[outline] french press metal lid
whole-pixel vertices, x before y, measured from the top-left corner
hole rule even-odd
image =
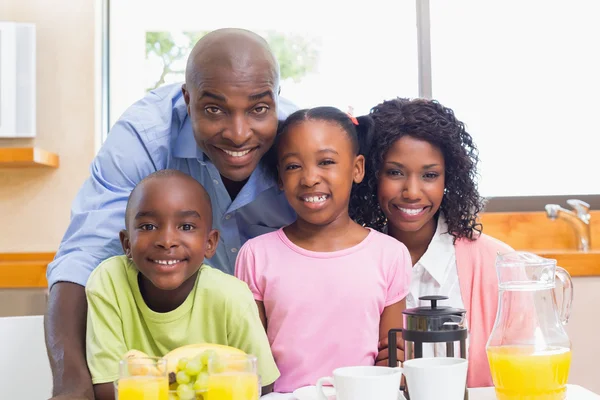
[[[465,323],[466,310],[438,305],[438,301],[448,300],[447,296],[422,296],[418,300],[430,301],[431,305],[403,310],[404,329],[392,329],[388,332],[389,358],[389,366],[394,367],[398,365],[396,351],[397,333],[401,331],[404,344],[405,359],[423,358],[423,343],[445,343],[445,349],[444,354],[434,354],[438,356],[467,358],[466,349],[467,329]]]

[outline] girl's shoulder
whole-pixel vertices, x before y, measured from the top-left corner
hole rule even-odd
[[[369,247],[370,245],[374,251],[376,247],[378,251],[395,255],[400,254],[408,253],[408,250],[404,244],[393,237],[385,233],[380,232],[370,228],[370,236]]]
[[[275,242],[281,241],[281,236],[283,233],[283,227],[266,233],[261,234],[252,238],[250,238],[244,243],[243,247],[249,248],[253,248],[262,247],[271,244]]]

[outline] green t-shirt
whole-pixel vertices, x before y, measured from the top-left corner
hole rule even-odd
[[[93,271],[86,286],[88,306],[86,349],[88,365],[94,384],[112,382],[118,379],[119,362],[127,351],[134,349],[144,352],[151,356],[161,357],[170,351],[184,345],[198,343],[211,343],[232,346],[257,357],[258,369],[263,386],[273,383],[280,375],[272,355],[267,337],[259,316],[253,296],[245,283],[207,265],[202,266],[194,287],[184,303],[171,312],[157,313],[148,308],[141,295],[138,283],[138,271],[133,263],[124,256],[116,256],[105,261]]]

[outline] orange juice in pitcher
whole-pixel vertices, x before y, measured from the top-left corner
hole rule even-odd
[[[571,351],[567,348],[552,348],[542,351],[536,351],[531,347],[491,347],[487,349],[488,358],[497,395],[499,400],[516,398],[545,399],[562,399],[565,395],[571,360]]]
[[[560,400],[565,399],[571,360],[571,344],[564,328],[569,316],[573,297],[572,282],[569,273],[556,265],[556,261],[543,258],[529,252],[511,252],[497,257],[496,266],[498,276],[499,302],[495,324],[486,347],[491,373],[498,400]],[[556,301],[555,276],[562,282],[562,301],[560,310]]]

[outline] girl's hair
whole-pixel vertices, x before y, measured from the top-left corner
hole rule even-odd
[[[266,156],[268,166],[273,176],[277,177],[277,153],[283,136],[288,132],[290,128],[306,121],[314,120],[328,122],[336,124],[344,130],[347,134],[352,143],[354,154],[357,155],[361,154],[367,158],[370,150],[374,128],[374,122],[370,116],[352,117],[335,107],[322,106],[309,109],[305,109],[299,110],[290,115],[279,127],[274,143],[272,147]]]
[[[464,124],[456,118],[452,110],[433,100],[397,98],[393,100],[386,101],[374,107],[370,114],[375,124],[374,138],[367,163],[365,179],[356,189],[350,204],[350,214],[358,223],[382,231],[387,224],[387,220],[378,203],[377,195],[378,187],[378,173],[381,169],[385,155],[394,143],[401,138],[407,136],[428,142],[441,150],[445,163],[445,192],[440,208],[446,218],[449,233],[456,239],[463,238],[474,240],[474,231],[482,233],[482,225],[476,221],[483,206],[483,200],[478,191],[476,182],[477,176],[478,151],[469,133],[466,132]]]

